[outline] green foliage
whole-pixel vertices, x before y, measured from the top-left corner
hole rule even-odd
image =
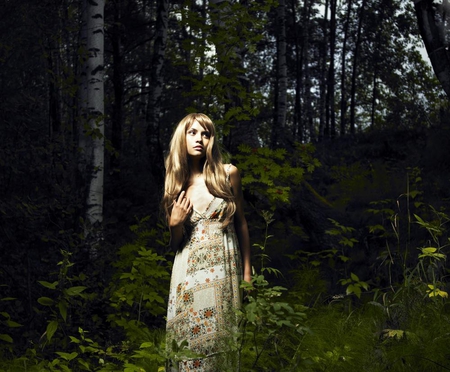
[[[136,316],[138,321],[140,320],[143,312],[153,315],[162,315],[165,311],[164,295],[166,295],[163,284],[168,282],[170,276],[166,265],[160,264],[165,261],[164,257],[160,256],[151,249],[127,245],[123,247],[120,253],[127,255],[133,253],[137,255],[128,271],[124,272],[118,272],[118,280],[114,285],[115,289],[112,295],[111,300],[118,313],[124,311],[129,315],[131,311],[136,311]],[[128,311],[121,310],[124,306]],[[136,250],[132,253],[129,249]]]
[[[251,283],[243,282],[241,286],[247,294],[247,300],[238,314],[242,319],[242,329],[240,333],[241,350],[243,370],[271,370],[271,368],[277,368],[281,365],[290,365],[291,361],[285,357],[283,353],[278,350],[278,346],[287,334],[286,329],[292,329],[301,336],[307,329],[303,326],[306,316],[306,307],[292,304],[282,300],[285,288],[281,286],[271,286],[264,275],[265,272],[279,274],[279,270],[264,266],[267,257],[264,253],[267,242],[271,237],[268,233],[268,226],[273,221],[271,212],[263,211],[262,215],[266,224],[264,243],[253,245],[262,251],[260,273],[253,274]],[[268,354],[272,357],[267,358]]]
[[[182,60],[176,64],[187,67],[190,74],[183,77],[191,83],[189,91],[183,94],[188,97],[193,97],[198,101],[187,111],[194,112],[202,111],[216,118],[216,124],[223,134],[228,135],[232,125],[236,122],[248,121],[258,115],[261,104],[254,104],[262,102],[262,95],[252,88],[246,78],[246,68],[242,56],[248,51],[255,51],[257,44],[262,38],[262,30],[268,18],[263,17],[276,2],[272,1],[243,3],[236,2],[210,2],[207,16],[188,5],[179,8],[179,16],[182,26],[188,27],[190,31],[190,37],[184,40],[182,44],[189,57]]]
[[[205,355],[193,352],[188,347],[188,342],[185,340],[178,344],[175,339],[172,339],[170,343],[170,347],[167,347],[165,356],[167,360],[166,364],[169,368],[173,369],[178,370],[178,366],[181,361],[188,359],[200,358],[205,357]],[[168,341],[171,338],[167,337]]]
[[[312,156],[314,150],[314,146],[310,144],[306,145],[297,144],[294,152],[290,154],[283,148],[273,150],[265,147],[259,148],[252,148],[244,144],[239,147],[240,153],[235,157],[239,164],[239,168],[242,173],[242,185],[256,195],[267,199],[269,205],[273,210],[279,203],[289,203],[292,191],[301,184],[304,179],[306,174],[311,173],[320,166],[320,162]]]
[[[361,297],[362,289],[366,290],[366,292],[369,288],[369,285],[365,282],[360,280],[358,276],[356,274],[352,273],[351,273],[349,278],[345,279],[341,279],[340,282],[343,286],[347,285],[346,292],[347,295],[355,294],[359,299]]]
[[[165,257],[156,253],[154,248],[147,247],[152,241],[167,247],[168,237],[166,233],[160,236],[161,232],[165,230],[146,227],[150,218],[146,217],[130,228],[136,235],[135,241],[121,247],[118,252],[118,258],[114,265],[116,271],[109,289],[111,293],[110,301],[111,307],[115,310],[107,317],[112,325],[117,325],[123,328],[130,340],[134,342],[144,341],[147,328],[145,323],[149,316],[159,316],[166,313],[165,299],[168,293],[170,277],[170,266]]]
[[[246,296],[243,306],[236,312],[241,320],[239,332],[224,343],[223,371],[355,371],[377,372],[388,369],[394,371],[440,371],[450,369],[450,354],[447,347],[450,331],[446,258],[450,243],[447,226],[450,219],[444,209],[437,210],[420,201],[420,187],[417,183],[416,193],[408,192],[405,198],[413,207],[405,210],[413,219],[409,220],[410,226],[399,227],[402,217],[390,199],[372,203],[369,215],[382,221],[366,229],[377,240],[385,240],[390,244],[403,241],[401,234],[419,235],[423,244],[416,245],[417,254],[406,257],[402,251],[396,252],[398,245],[390,251],[393,262],[400,259],[403,275],[383,289],[353,271],[352,261],[361,244],[355,236],[361,232],[334,219],[330,219],[332,225],[326,232],[331,240],[325,249],[310,253],[300,249],[290,256],[293,263],[289,275],[302,281],[290,286],[281,285],[282,280],[288,282],[284,272],[268,266],[271,258],[266,249],[273,236],[268,232],[275,220],[273,212],[261,211],[264,222],[262,242],[253,244],[258,271],[254,271],[251,283],[242,282],[242,288]],[[59,262],[55,280],[42,280],[38,283],[46,292],[37,299],[36,309],[47,317],[46,331],[38,344],[32,343],[22,354],[15,354],[15,339],[3,330],[0,339],[2,371],[147,371],[165,371],[168,361],[176,362],[187,357],[197,357],[187,347],[186,342],[166,348],[166,336],[162,323],[156,321],[165,311],[170,266],[165,255],[160,253],[167,245],[168,237],[165,229],[148,226],[150,218],[144,218],[130,228],[137,237],[120,248],[114,266],[113,280],[103,295],[108,302],[109,339],[95,327],[100,323],[93,322],[90,329],[76,324],[85,313],[81,310],[92,300],[94,295],[85,274],[71,275],[74,268],[70,253],[62,251],[63,259]],[[337,283],[345,286],[346,294],[330,295],[325,270],[333,270]],[[0,313],[1,327],[12,330],[20,326],[6,310]],[[14,301],[13,297],[4,297],[0,304]]]
[[[71,253],[62,250],[63,259],[58,263],[57,281],[40,280],[39,284],[47,290],[48,294],[37,298],[38,306],[45,308],[36,311],[47,314],[48,320],[46,330],[40,339],[40,343],[28,348],[20,358],[5,358],[2,364],[7,372],[21,370],[25,366],[26,371],[137,371],[156,371],[164,365],[166,358],[164,331],[150,329],[148,325],[150,317],[155,317],[165,312],[165,296],[167,291],[169,276],[169,268],[165,258],[147,247],[150,243],[165,244],[166,234],[159,235],[156,229],[146,229],[147,217],[131,228],[137,235],[135,241],[122,247],[119,252],[114,279],[104,295],[109,296],[109,314],[104,314],[116,331],[114,339],[105,339],[102,335],[106,334],[97,330],[88,331],[79,326],[81,318],[86,316],[83,309],[92,301],[94,294],[88,294],[90,287],[80,284],[89,282],[83,273],[76,276],[70,275],[74,265],[70,260]],[[20,326],[4,312],[0,314],[5,318],[5,324],[11,327]],[[14,340],[6,333],[3,341],[10,343]],[[91,322],[91,326],[102,325],[97,322]],[[14,344],[8,349],[13,350]]]
[[[3,333],[9,329],[13,329],[18,328],[23,326],[12,319],[10,314],[5,311],[0,311],[0,324],[1,328],[0,339],[0,344],[7,350],[11,352],[12,350],[12,345],[14,341],[9,333]],[[14,301],[16,298],[8,297],[4,297],[0,299],[1,302],[7,302]]]
[[[348,261],[348,257],[346,255],[346,249],[353,248],[356,243],[359,241],[350,235],[355,232],[355,228],[351,227],[344,226],[335,220],[329,219],[334,226],[334,228],[328,229],[325,233],[329,235],[338,237],[338,241],[337,244],[342,254],[338,257],[344,262]]]
[[[66,251],[61,251],[63,258],[58,264],[60,268],[58,275],[58,280],[52,282],[44,281],[39,281],[39,284],[54,293],[48,296],[43,296],[37,299],[38,303],[46,308],[50,314],[45,333],[44,334],[46,341],[45,343],[50,343],[58,329],[63,332],[58,339],[59,342],[67,343],[66,336],[63,336],[65,326],[68,322],[68,317],[72,308],[81,307],[79,298],[86,300],[87,296],[84,292],[87,286],[79,285],[71,285],[74,283],[81,282],[86,279],[84,275],[76,276],[69,276],[69,269],[74,265],[70,260],[71,253]]]

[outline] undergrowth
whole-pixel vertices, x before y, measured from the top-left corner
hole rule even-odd
[[[448,281],[447,252],[450,241],[447,227],[450,217],[443,211],[424,204],[420,190],[420,172],[413,170],[407,192],[397,199],[372,202],[367,212],[372,221],[367,227],[366,245],[376,244],[385,247],[371,265],[372,275],[357,272],[352,262],[355,251],[362,249],[360,239],[361,233],[339,221],[332,220],[328,233],[333,243],[321,251],[309,252],[299,249],[291,255],[292,269],[288,274],[271,267],[266,247],[274,237],[270,235],[273,212],[262,212],[263,228],[261,242],[254,245],[254,270],[251,283],[241,284],[246,295],[242,308],[236,310],[241,320],[238,334],[224,347],[222,371],[297,371],[308,372],[331,371],[450,371],[450,305],[448,301]],[[76,276],[70,252],[61,251],[61,259],[54,274],[39,283],[42,293],[34,307],[36,314],[45,318],[39,338],[29,340],[25,349],[19,347],[22,322],[14,317],[16,300],[13,296],[2,296],[0,303],[0,371],[8,372],[25,371],[166,371],[167,361],[183,360],[191,355],[186,343],[172,346],[170,353],[166,352],[164,318],[171,266],[171,254],[165,252],[168,237],[163,227],[148,228],[145,218],[132,227],[137,239],[122,247],[111,266],[113,273],[109,284],[99,291],[90,278],[78,268]],[[102,307],[94,314],[86,311],[94,305]]]

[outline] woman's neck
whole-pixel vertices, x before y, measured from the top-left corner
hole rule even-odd
[[[202,175],[203,173],[204,159],[190,159],[190,173],[192,177],[198,177]]]

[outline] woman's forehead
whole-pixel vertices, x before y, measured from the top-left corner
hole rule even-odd
[[[203,125],[196,119],[188,126],[187,130],[188,130],[192,128],[199,130],[209,130],[206,125]]]

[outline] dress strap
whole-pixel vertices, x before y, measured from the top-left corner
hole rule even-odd
[[[232,166],[231,162],[230,164],[227,165],[226,170],[226,179],[229,183],[230,181],[230,170]]]

